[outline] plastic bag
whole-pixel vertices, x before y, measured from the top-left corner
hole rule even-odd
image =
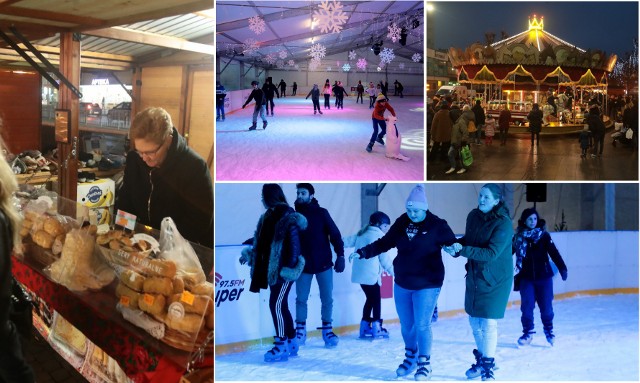
[[[178,276],[182,277],[186,284],[197,285],[205,282],[206,278],[199,260],[192,246],[179,232],[174,222],[170,217],[166,217],[161,221],[160,241],[160,253],[159,258],[172,261],[176,263]]]
[[[469,167],[473,162],[473,158],[469,145],[466,145],[461,148],[460,153],[462,162],[465,167]]]
[[[632,139],[633,137],[633,131],[632,129],[628,129],[625,134],[625,138],[628,139]]]

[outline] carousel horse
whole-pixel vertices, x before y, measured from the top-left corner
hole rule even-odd
[[[557,114],[562,122],[567,122],[565,113],[567,110],[567,103],[568,97],[565,93],[560,93],[557,98],[556,104],[557,106]]]
[[[545,104],[542,108],[543,116],[543,122],[546,126],[547,125],[552,122],[557,122],[557,118],[553,115],[554,110],[553,106],[549,104]]]

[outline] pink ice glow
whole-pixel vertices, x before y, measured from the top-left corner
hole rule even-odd
[[[376,143],[372,153],[365,152],[365,148],[372,133],[371,111],[368,107],[368,100],[363,104],[355,104],[355,97],[344,98],[345,109],[335,110],[332,97],[331,110],[324,110],[322,98],[320,104],[323,115],[314,115],[311,99],[305,100],[303,96],[275,99],[275,117],[267,117],[268,125],[266,130],[262,130],[262,121],[258,116],[258,130],[248,131],[252,119],[253,103],[244,109],[227,114],[225,122],[216,123],[216,181],[284,181],[307,180],[330,181],[423,181],[425,176],[425,158],[424,105],[421,97],[391,97],[390,104],[396,111],[398,118],[397,126],[402,136],[401,153],[411,158],[408,162],[386,158],[384,148]]]

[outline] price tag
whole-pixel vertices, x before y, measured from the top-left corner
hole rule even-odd
[[[130,230],[134,230],[137,218],[138,217],[130,213],[125,212],[121,210],[118,210],[117,213],[116,217],[115,224]]]
[[[152,295],[148,294],[144,294],[143,297],[143,301],[150,306],[153,305],[154,301],[155,301],[155,297]]]
[[[120,302],[123,306],[128,307],[130,306],[130,298],[127,296],[124,295],[120,297]]]
[[[185,290],[181,295],[181,301],[186,303],[190,305],[193,305],[194,300],[195,296],[189,292]]]

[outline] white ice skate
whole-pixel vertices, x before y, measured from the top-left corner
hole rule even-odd
[[[389,116],[387,120],[388,122],[387,140],[385,145],[386,157],[389,158],[396,159],[409,162],[410,158],[400,153],[401,139],[401,135],[398,130],[395,124],[397,117]]]

